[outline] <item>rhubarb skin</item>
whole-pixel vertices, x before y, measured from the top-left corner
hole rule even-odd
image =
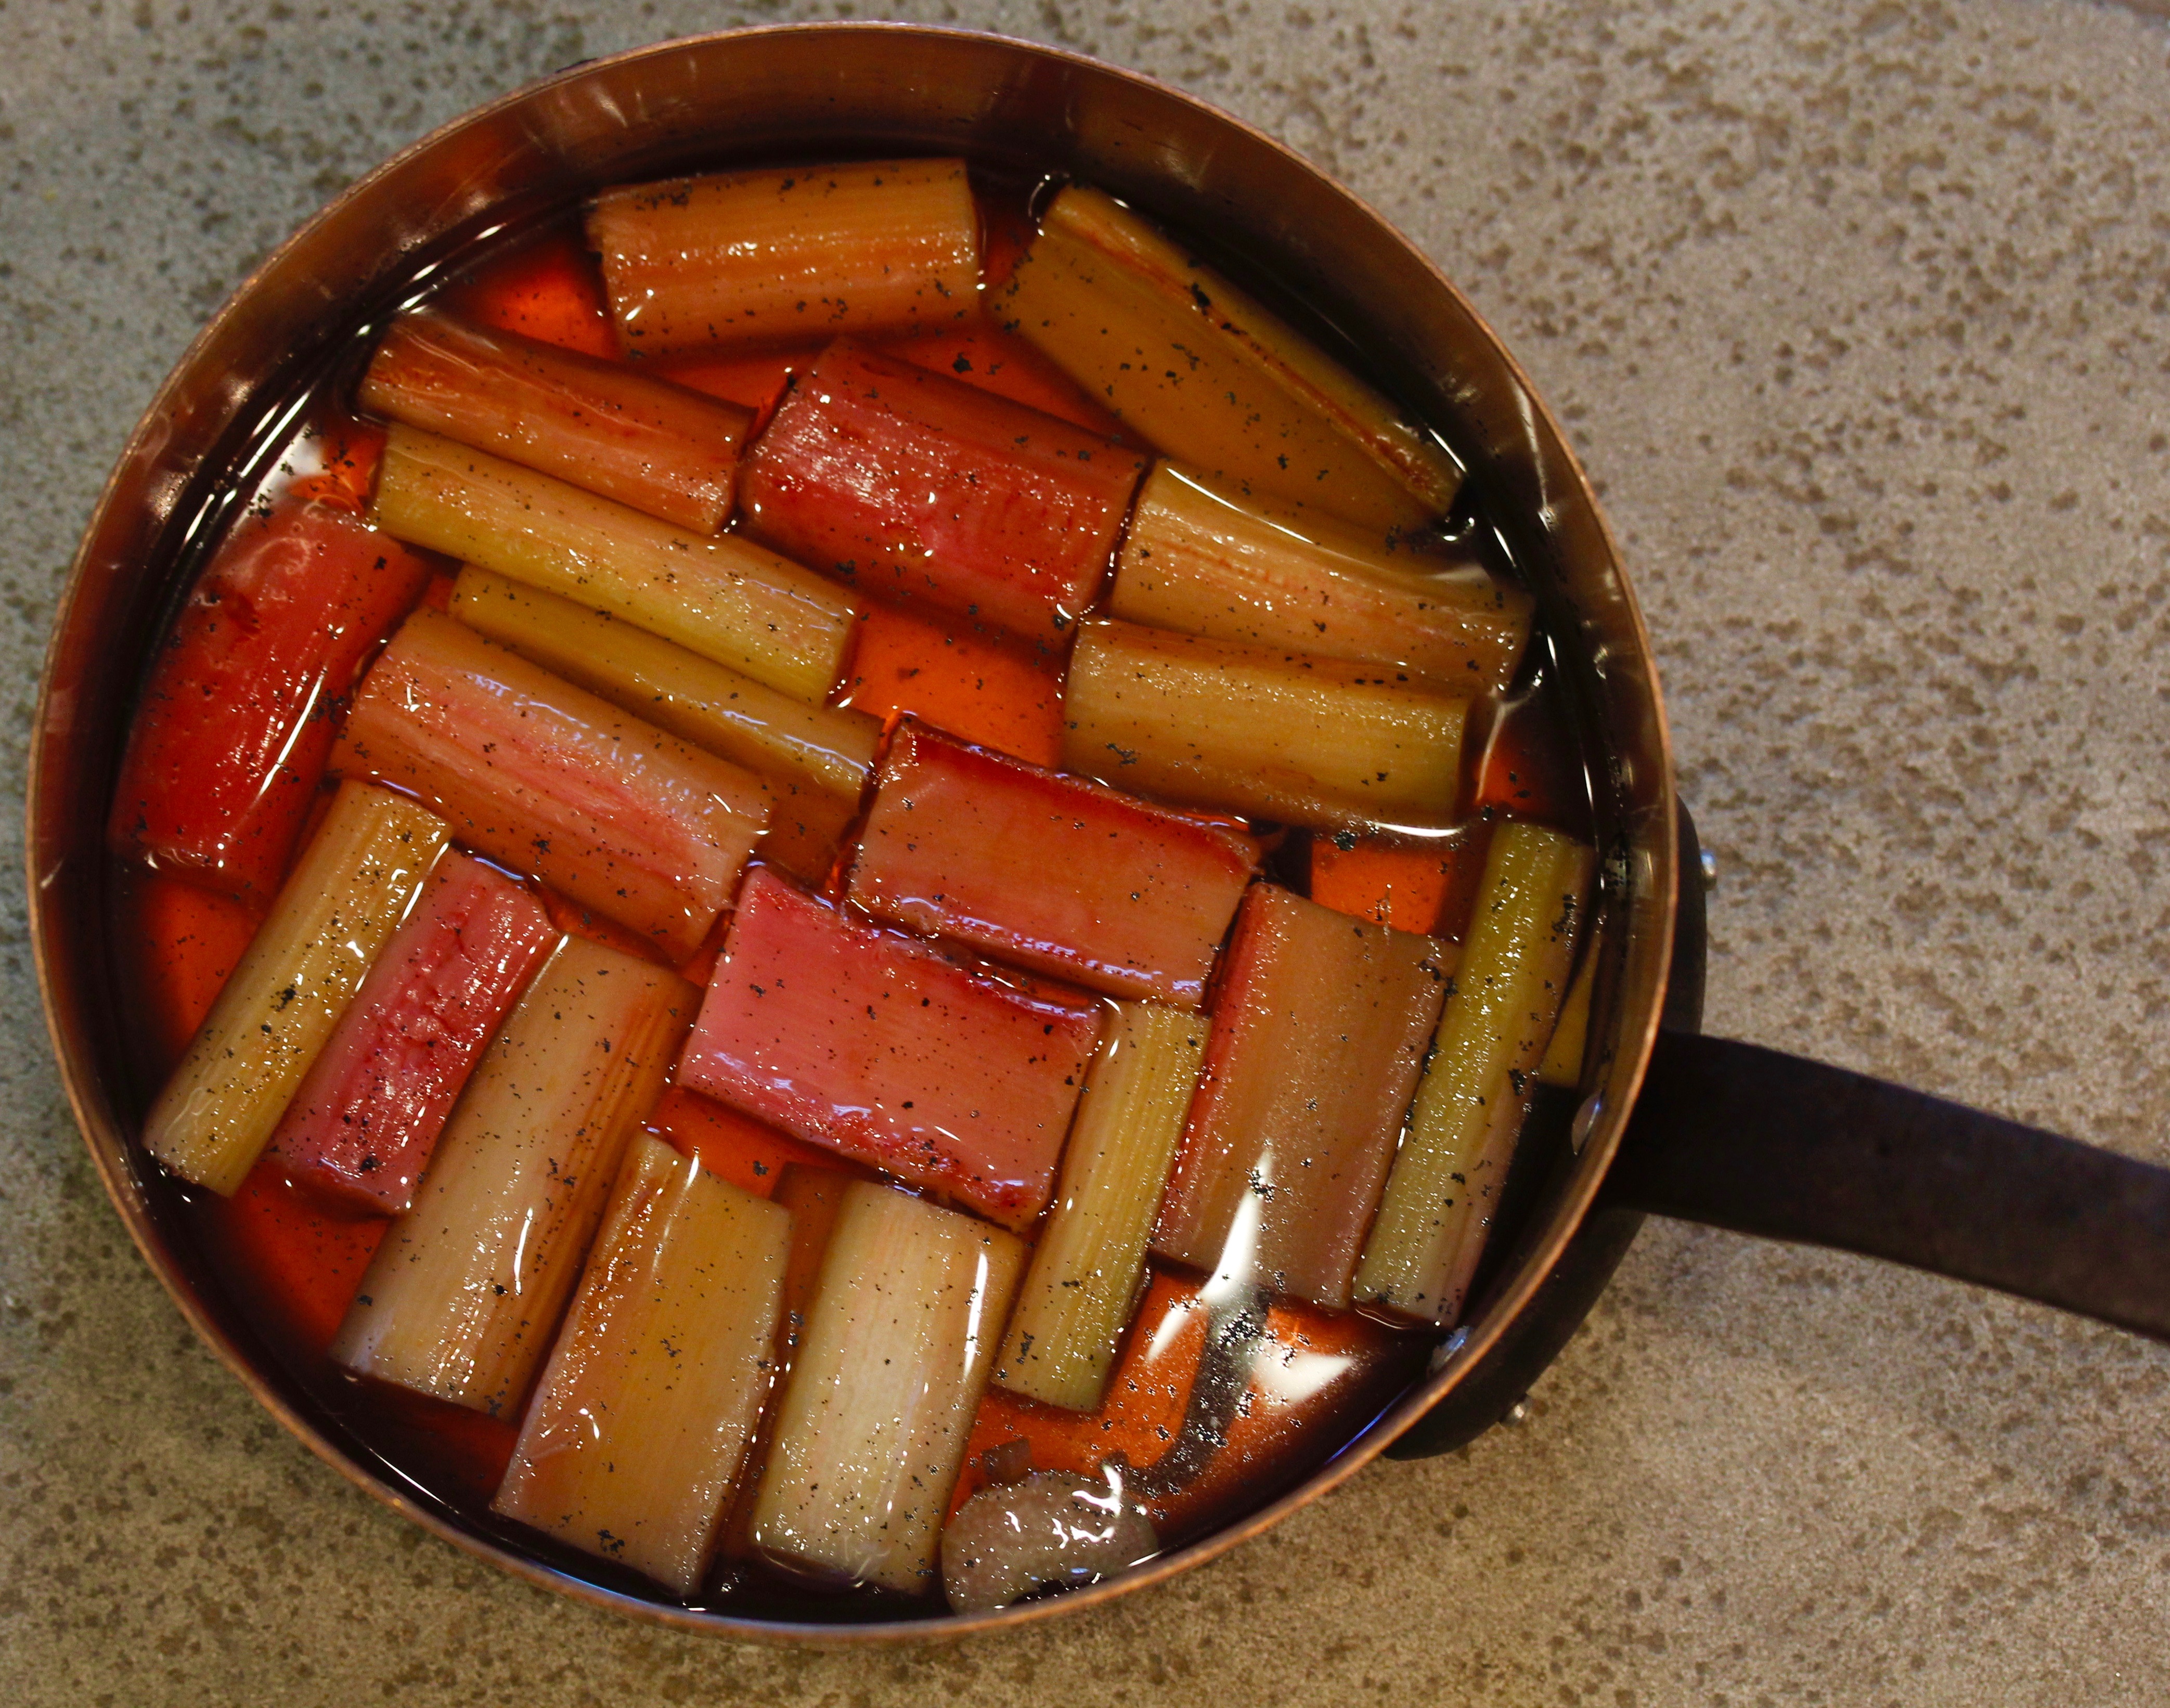
[[[850,898],[879,917],[920,932],[966,942],[1015,963],[1119,997],[1153,998],[1191,1010],[1201,1006],[1214,958],[1259,859],[1257,844],[1239,832],[1146,804],[1100,784],[1045,770],[906,722],[895,732],[883,764],[847,886]]]
[[[1008,328],[1031,340],[1133,431],[1224,480],[1237,493],[1322,509],[1369,527],[1423,528],[1448,510],[1460,483],[1459,465],[1404,413],[1248,296],[1111,197],[1088,185],[1070,185],[1050,203],[1031,248],[992,305]]]
[[[360,387],[359,401],[370,412],[488,451],[697,532],[716,532],[730,513],[740,456],[752,412],[617,363],[425,311],[398,318],[387,332]]]
[[[692,955],[718,918],[766,821],[767,797],[752,775],[624,713],[433,611],[414,613],[365,681],[331,767],[338,775],[375,777],[415,793],[452,822],[459,841],[493,859],[538,877],[588,908],[641,934],[675,962]]]
[[[1445,997],[1454,956],[1446,944],[1332,911],[1271,884],[1249,891],[1224,969],[1202,1071],[1154,1234],[1154,1252],[1225,1280],[1338,1310],[1350,1304],[1350,1278],[1381,1193]]]
[[[1472,553],[1422,549],[1398,537],[1235,499],[1197,472],[1162,462],[1146,480],[1121,547],[1106,611],[1126,621],[1234,642],[1392,666],[1395,677],[1460,696],[1504,691],[1513,677],[1527,643],[1533,602],[1528,592],[1494,578]]]
[[[654,1578],[687,1600],[695,1595],[771,1386],[772,1345],[792,1238],[791,1214],[712,1176],[657,1140],[637,1134],[629,1141],[580,1284],[528,1411],[493,1510]]]
[[[291,503],[236,521],[219,546],[157,656],[131,729],[107,833],[112,850],[229,895],[266,904],[283,876],[334,741],[334,715],[367,654],[417,598],[432,571],[425,563],[347,512],[326,504]]]
[[[981,223],[962,160],[949,158],[760,169],[616,187],[600,195],[587,218],[588,242],[599,254],[622,350],[651,358],[668,352],[823,337],[842,330],[926,330],[977,318]]]
[[[698,994],[668,970],[574,937],[562,941],[493,1039],[450,1118],[411,1211],[389,1225],[328,1353],[347,1369],[498,1417],[517,1416],[577,1281],[625,1148],[657,1104]]]
[[[369,1214],[396,1214],[406,1211],[442,1127],[479,1054],[559,935],[537,898],[499,872],[465,856],[449,851],[438,863],[420,901],[393,935],[288,1108],[266,1151],[288,1177],[317,1195]]]
[[[1063,766],[1168,801],[1233,811],[1288,824],[1362,834],[1384,827],[1427,830],[1449,825],[1461,791],[1461,758],[1469,702],[1408,685],[1388,667],[1253,647],[1104,619],[1083,624],[1065,680]]]
[[[678,1082],[794,1134],[941,1193],[1019,1232],[1029,1228],[1051,1195],[1055,1168],[1104,1019],[1097,1003],[1056,998],[960,966],[932,947],[858,921],[759,867],[748,874],[698,1019],[679,1067]]]
[[[745,462],[740,487],[745,529],[786,557],[831,572],[863,591],[900,604],[928,603],[1034,640],[1052,641],[1088,606],[1105,574],[1146,459],[1066,423],[940,374],[873,354],[848,340],[839,340],[798,381]]]

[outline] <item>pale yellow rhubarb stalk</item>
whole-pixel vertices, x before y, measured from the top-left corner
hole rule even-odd
[[[1027,1251],[1022,1241],[1005,1230],[882,1186],[862,1182],[847,1188],[820,1273],[806,1332],[783,1399],[755,1503],[751,1540],[760,1551],[790,1569],[828,1582],[919,1593],[937,1583],[938,1536]]]
[[[1573,1089],[1580,1083],[1586,1049],[1597,959],[1598,942],[1593,939],[1585,950],[1548,1042],[1537,1076],[1542,1083]]]
[[[1495,830],[1468,933],[1414,1108],[1356,1273],[1353,1297],[1446,1325],[1456,1316],[1481,1244],[1490,1200],[1477,1188],[1503,1177],[1514,1134],[1519,1117],[1560,1010],[1585,908],[1595,857],[1588,847],[1558,832],[1516,821]]]
[[[754,771],[772,798],[764,852],[817,883],[826,878],[841,833],[857,812],[879,739],[880,721],[864,712],[810,705],[601,611],[470,565],[462,568],[450,606],[455,618],[526,658],[653,724]]]
[[[388,938],[418,895],[448,835],[443,821],[409,800],[361,782],[345,783],[144,1124],[145,1148],[170,1172],[224,1195],[231,1195],[245,1178]]]
[[[779,1322],[772,1342],[772,1393],[781,1395],[805,1337],[815,1285],[844,1195],[858,1177],[827,1168],[789,1163],[779,1174],[772,1202],[785,1209],[791,1218],[789,1249],[783,1275]],[[757,1490],[757,1470],[767,1460],[777,1421],[777,1404],[765,1407],[746,1462],[754,1470],[741,1479],[737,1496],[722,1525],[717,1545],[723,1556],[740,1561],[755,1557],[752,1526]]]
[[[1146,1253],[1161,1194],[1190,1105],[1207,1033],[1203,1016],[1148,1003],[1120,1002],[1080,1102],[1050,1218],[1036,1249],[1003,1341],[993,1380],[1013,1392],[1074,1411],[1097,1409],[1144,1277]]]
[[[1104,621],[1082,625],[1066,684],[1063,765],[1134,793],[1319,828],[1368,830],[1382,825],[1434,827],[1451,822],[1456,802],[1467,701],[1406,684],[1381,667]]]
[[[1377,528],[1421,528],[1446,513],[1460,484],[1456,461],[1394,405],[1227,281],[1100,190],[1072,186],[1055,198],[1029,251],[994,308],[1007,325],[1034,343],[1125,422],[1157,446],[1233,484],[1237,491],[1306,504]]]
[[[711,1175],[668,1145],[643,1133],[633,1137],[620,1166],[600,1233],[492,1505],[494,1511],[646,1575],[688,1599],[699,1589],[719,1523],[739,1476],[768,1388],[793,1221],[789,1211]]]
[[[666,969],[579,937],[568,937],[542,970],[484,1057],[450,1118],[411,1209],[386,1235],[329,1350],[345,1368],[497,1416],[516,1411],[552,1339],[603,1209],[608,1188],[628,1139],[649,1113],[698,1007],[700,991]]]
[[[586,222],[590,243],[599,254],[622,349],[646,355],[720,344],[826,339],[839,334],[936,328],[976,314],[979,278],[979,220],[963,160],[952,158],[875,162],[747,171],[613,188],[599,196]]]
[[[397,539],[439,552],[614,615],[809,704],[820,704],[841,672],[857,611],[848,595],[811,572],[734,535],[698,536],[553,478],[420,430],[396,423],[388,431],[371,520]]]
[[[1197,472],[1163,461],[1142,487],[1121,547],[1107,613],[1127,621],[1239,643],[1392,665],[1397,678],[1464,696],[1499,691],[1511,680],[1529,635],[1531,601],[1526,593],[1490,575],[1475,561],[1421,550],[1323,516],[1309,517],[1237,501]]]

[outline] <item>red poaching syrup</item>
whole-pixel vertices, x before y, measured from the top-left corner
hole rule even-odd
[[[1025,1441],[1036,1466],[1092,1471],[1111,1450],[1137,1472],[1166,1545],[1206,1532],[1321,1461],[1419,1371],[1429,1342],[1365,1319],[1280,1303],[1232,1336],[1194,1278],[1157,1268],[1102,1410],[1071,1413],[991,1388],[976,1420],[958,1503],[987,1480],[983,1458]],[[484,1512],[511,1453],[517,1419],[504,1421],[337,1370],[324,1353],[388,1223],[318,1204],[265,1160],[229,1199],[190,1187],[181,1193],[200,1247],[224,1287],[281,1360],[369,1447],[453,1507]],[[1459,940],[1483,860],[1490,816],[1504,811],[1589,835],[1587,795],[1558,681],[1528,665],[1501,713],[1465,753],[1467,823],[1434,839],[1288,835],[1274,873],[1339,910]],[[892,719],[903,713],[1042,765],[1060,762],[1062,655],[1018,646],[939,616],[869,605],[844,681],[831,699]],[[131,995],[130,1063],[147,1095],[175,1065],[259,923],[258,913],[167,874],[115,866],[118,985]],[[439,305],[474,320],[596,355],[617,354],[597,268],[575,229],[562,225],[497,254],[445,287]],[[986,325],[874,343],[876,347],[1121,440],[1120,424],[1030,344]],[[672,1088],[651,1117],[650,1129],[723,1177],[766,1198],[786,1163],[864,1174],[841,1157],[791,1140],[698,1096]],[[251,499],[293,491],[363,509],[383,439],[382,429],[345,414],[345,397],[317,412]],[[671,379],[759,410],[770,409],[819,345],[657,364]],[[1006,278],[1029,232],[1024,195],[985,195],[988,278]],[[647,942],[544,891],[555,924],[636,955],[652,953]],[[1199,1465],[1179,1465],[1186,1426],[1216,1442]],[[704,985],[724,927],[681,971]],[[453,566],[447,563],[421,601],[443,608]],[[751,1568],[728,1568],[741,1587]]]

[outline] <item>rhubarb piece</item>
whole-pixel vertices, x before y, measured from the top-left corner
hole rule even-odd
[[[1105,574],[1146,459],[1067,423],[940,374],[875,355],[839,339],[794,387],[746,460],[740,483],[745,529],[789,558],[832,573],[863,591],[902,605],[923,602],[1032,638],[1050,641],[1088,606]]]
[[[820,703],[840,674],[856,611],[848,596],[816,575],[735,535],[698,536],[539,472],[397,423],[388,435],[371,519],[388,533],[616,616],[810,704]]]
[[[938,1535],[1026,1250],[1022,1241],[1001,1230],[870,1182],[847,1187],[816,1287],[807,1335],[778,1411],[772,1444],[756,1498],[751,1540],[762,1553],[799,1572],[840,1586],[867,1585],[913,1594],[934,1587]]]
[[[336,774],[371,777],[412,792],[452,821],[458,840],[494,859],[537,876],[585,906],[645,937],[676,960],[696,950],[725,905],[765,821],[766,799],[756,778],[550,675],[446,616],[425,610],[412,615],[363,683],[331,767]]]
[[[1355,1281],[1355,1296],[1417,1318],[1449,1325],[1457,1316],[1486,1232],[1490,1198],[1472,1189],[1483,1161],[1483,1180],[1495,1192],[1531,1080],[1543,1057],[1565,991],[1594,865],[1591,850],[1560,833],[1517,820],[1499,826],[1493,838],[1476,910],[1404,1142],[1397,1157]],[[1495,1123],[1503,1105],[1517,1112],[1513,1119]]]
[[[350,782],[343,787],[143,1124],[146,1150],[170,1172],[222,1195],[232,1195],[254,1165],[384,945],[414,899],[446,841],[445,823],[420,807],[385,791]]]
[[[771,1351],[772,1393],[780,1394],[787,1385],[806,1337],[817,1281],[844,1198],[855,1177],[832,1167],[793,1163],[783,1167],[771,1201],[784,1209],[791,1217],[789,1251],[784,1271],[778,1325]],[[736,1500],[722,1524],[717,1549],[725,1557],[743,1561],[756,1556],[751,1529],[758,1483],[750,1476],[741,1479]],[[767,1464],[778,1408],[772,1404],[763,1410],[746,1463],[751,1467]]]
[[[1066,678],[1063,761],[1066,768],[1099,777],[1126,790],[1318,828],[1365,831],[1382,826],[1430,829],[1450,822],[1456,800],[1467,702],[1406,685],[1379,666],[1259,649],[1109,621],[1083,625]]]
[[[491,1510],[649,1576],[687,1600],[698,1590],[714,1538],[772,1384],[771,1354],[791,1236],[790,1213],[712,1176],[660,1141],[639,1134],[630,1140],[580,1288],[537,1390]]]
[[[747,171],[614,188],[599,196],[587,218],[589,244],[599,253],[621,345],[627,352],[649,356],[701,347],[811,339],[852,331],[926,330],[976,316],[981,227],[962,160],[933,158]]]
[[[1088,1412],[1099,1406],[1125,1328],[1144,1286],[1146,1252],[1164,1184],[1193,1099],[1206,1038],[1200,1017],[1150,1004],[1122,1002],[1093,1065],[1065,1156],[1051,1217],[1039,1241],[992,1378],[1002,1387],[1049,1404]]]
[[[412,1209],[388,1231],[329,1350],[345,1368],[500,1417],[516,1415],[579,1274],[623,1150],[656,1102],[698,1001],[698,991],[665,969],[575,937],[559,944],[489,1048],[447,1124]]]
[[[740,451],[752,417],[750,411],[611,361],[425,311],[402,316],[388,330],[361,383],[359,402],[371,413],[484,450],[698,533],[714,534],[729,515]]]
[[[1593,997],[1597,956],[1594,940],[1583,954],[1581,963],[1572,981],[1546,1048],[1537,1076],[1542,1083],[1572,1089],[1580,1084]]]
[[[856,815],[880,735],[880,721],[863,712],[809,705],[604,613],[470,566],[462,571],[453,592],[451,614],[478,632],[627,711],[752,771],[762,780],[772,804],[763,854],[818,883],[827,876],[845,827]]]
[[[1158,1539],[1140,1508],[1125,1497],[1120,1477],[1111,1469],[1096,1480],[1053,1471],[1035,1472],[1013,1482],[991,1485],[968,1499],[944,1527],[941,1540],[943,1586],[950,1609],[960,1614],[995,1610],[1037,1593],[1079,1587],[1117,1575],[1158,1552]]]
[[[849,879],[850,898],[879,917],[922,932],[967,942],[1018,964],[1115,995],[1157,998],[1189,1009],[1200,1006],[1215,955],[1259,860],[1256,844],[1240,833],[1147,805],[1101,785],[1044,770],[907,723],[897,729],[885,757]]]
[[[1258,885],[1248,895],[1227,961],[1199,1086],[1153,1236],[1154,1252],[1228,1281],[1337,1310],[1349,1305],[1351,1273],[1376,1205],[1444,997],[1452,953],[1437,940],[1340,915],[1272,885]]]
[[[1123,421],[1167,452],[1181,455],[1235,491],[1315,506],[1374,528],[1419,528],[1446,514],[1460,484],[1456,461],[1391,403],[1221,276],[1100,190],[1074,185],[1056,196],[997,308],[1007,327],[1031,340]]]
[[[334,734],[333,715],[366,658],[418,596],[431,571],[425,563],[350,514],[324,504],[289,504],[238,519],[223,538],[160,649],[132,723],[108,829],[112,850],[262,906],[278,886],[315,794]]]
[[[945,1194],[1015,1230],[1028,1230],[1050,1196],[1055,1166],[1102,1022],[1098,1005],[1037,993],[1014,978],[1000,980],[954,963],[933,947],[853,920],[759,867],[749,873],[678,1074],[679,1082],[794,1134]]]
[[[368,1213],[396,1214],[406,1210],[446,1118],[481,1051],[558,936],[541,902],[496,870],[454,851],[441,858],[420,899],[393,935],[292,1100],[268,1148],[291,1178],[323,1196]]]
[[[1526,592],[1493,578],[1474,558],[1430,552],[1322,517],[1304,517],[1235,500],[1195,471],[1163,461],[1146,480],[1121,548],[1106,611],[1126,621],[1247,644],[1392,666],[1393,677],[1462,696],[1499,691],[1511,681],[1528,638],[1532,602]]]

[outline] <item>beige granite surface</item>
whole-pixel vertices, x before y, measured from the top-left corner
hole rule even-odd
[[[1170,77],[1307,150],[1415,234],[1489,314],[1568,420],[1618,527],[1665,667],[1685,787],[1726,868],[1713,915],[1712,1027],[1886,1075],[2145,1156],[2170,1149],[2170,34],[2162,5],[1616,0],[959,2],[905,10],[1058,40]],[[355,1495],[274,1426],[194,1342],[120,1230],[58,1101],[12,894],[0,930],[0,1698],[24,1704],[952,1703],[2112,1704],[2170,1699],[2170,1350],[1974,1290],[1854,1260],[1653,1222],[1590,1324],[1534,1393],[1527,1422],[1440,1462],[1377,1465],[1272,1535],[1168,1587],[1002,1641],[856,1656],[735,1648],[620,1623],[491,1575]],[[156,380],[253,259],[375,158],[473,103],[578,57],[694,28],[803,14],[791,6],[0,1],[0,654],[12,797],[51,601],[99,481]]]

